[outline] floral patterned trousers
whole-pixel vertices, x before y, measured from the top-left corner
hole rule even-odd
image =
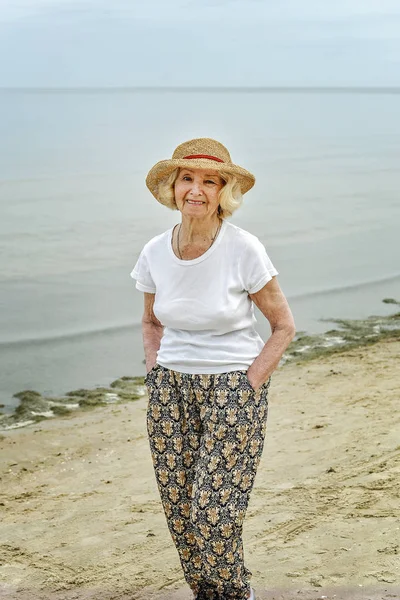
[[[157,482],[170,533],[177,548],[185,577],[197,600],[244,600],[249,596],[251,572],[245,567],[242,540],[242,527],[264,442],[268,407],[267,397],[270,379],[256,392],[249,383],[245,370],[212,375],[182,374],[157,365],[147,374],[146,383],[149,394],[147,421],[150,445]]]

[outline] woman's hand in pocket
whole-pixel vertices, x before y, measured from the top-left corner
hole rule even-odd
[[[146,385],[149,379],[149,378],[159,365],[156,363],[154,363],[151,367],[147,372],[147,373],[144,378],[144,382]]]
[[[263,378],[265,377],[260,378],[260,375],[256,373],[258,372],[253,368],[252,364],[247,371],[246,375],[249,382],[254,391],[258,391],[268,379]]]

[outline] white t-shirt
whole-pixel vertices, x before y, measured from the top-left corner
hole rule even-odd
[[[256,321],[252,302],[248,294],[257,292],[278,273],[258,238],[244,230],[224,220],[217,238],[212,246],[201,256],[192,260],[180,260],[172,249],[172,228],[164,233],[153,238],[145,245],[131,274],[136,281],[136,288],[141,291],[155,294],[154,313],[165,328],[157,356],[157,363],[175,371],[193,374],[213,374],[248,368],[263,348],[264,343],[254,328]]]

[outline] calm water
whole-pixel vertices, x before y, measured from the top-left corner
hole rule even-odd
[[[400,213],[400,102],[397,94],[212,93],[142,92],[110,93],[54,93],[0,92],[0,302],[1,362],[0,403],[12,404],[11,395],[22,389],[35,389],[43,393],[61,393],[77,387],[104,384],[121,375],[144,373],[140,326],[142,297],[128,275],[144,242],[174,224],[178,215],[157,204],[145,187],[144,177],[154,162],[170,155],[177,144],[192,137],[207,136],[218,138],[229,147],[233,159],[256,174],[257,183],[232,221],[260,236],[280,273],[280,281],[295,314],[298,330],[323,331],[331,326],[319,320],[330,316],[359,318],[393,311],[380,302],[384,297],[400,297],[399,237]],[[261,334],[267,335],[268,325],[260,324]]]

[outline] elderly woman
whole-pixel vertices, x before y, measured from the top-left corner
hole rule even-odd
[[[266,427],[270,378],[295,332],[292,313],[276,279],[277,272],[260,241],[253,235],[226,220],[241,204],[243,195],[254,185],[255,179],[251,173],[232,163],[228,150],[219,142],[204,137],[186,142],[177,147],[171,159],[158,162],[149,172],[146,183],[154,197],[161,203],[180,212],[181,220],[175,227],[153,238],[145,245],[131,274],[138,290],[144,292],[143,339],[147,371],[146,382],[149,394],[147,425],[156,478],[169,529],[178,552],[186,580],[198,600],[242,600],[255,597],[249,582],[251,573],[244,564],[242,529],[250,494],[262,452]],[[266,344],[255,331],[254,303],[270,323],[272,333]]]

